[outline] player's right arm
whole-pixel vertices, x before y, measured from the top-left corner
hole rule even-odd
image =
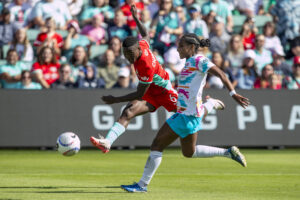
[[[105,96],[102,97],[102,100],[107,104],[112,104],[116,103],[125,102],[136,100],[142,99],[142,98],[147,91],[150,86],[150,84],[139,83],[139,84],[136,91],[132,93],[130,93],[126,95],[118,97],[115,97],[111,95]]]
[[[145,39],[148,43],[150,40],[150,38],[146,28],[145,27],[142,23],[138,18],[137,11],[137,9],[134,3],[131,6],[131,12],[134,19],[136,23],[140,33],[143,39]]]

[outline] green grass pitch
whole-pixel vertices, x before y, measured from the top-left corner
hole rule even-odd
[[[165,150],[161,165],[148,188],[148,193],[127,193],[118,187],[122,184],[130,184],[134,181],[138,181],[142,174],[149,150],[114,150],[105,155],[99,150],[82,150],[78,155],[71,157],[65,157],[54,151],[20,150],[0,150],[0,200],[103,200],[142,200],[146,199],[157,200],[179,200],[198,199],[205,200],[248,199],[275,200],[300,199],[300,150],[242,150],[247,159],[248,168],[244,168],[227,158],[214,158],[188,159],[183,157],[179,149]]]

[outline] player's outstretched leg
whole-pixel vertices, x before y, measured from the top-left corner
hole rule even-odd
[[[143,100],[135,100],[133,101],[128,103],[117,122],[114,123],[114,124],[109,131],[105,139],[103,136],[99,135],[99,138],[94,137],[90,137],[90,140],[93,145],[99,149],[104,153],[108,153],[110,150],[111,146],[116,139],[122,135],[125,131],[131,119],[135,117],[136,116],[151,112],[155,110],[155,107]]]

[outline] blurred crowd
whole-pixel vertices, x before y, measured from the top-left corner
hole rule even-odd
[[[8,89],[42,89],[55,88],[59,89],[74,88],[135,88],[138,83],[135,72],[123,55],[121,46],[124,39],[130,35],[141,37],[131,14],[129,3],[133,0],[8,0],[0,2],[0,76],[1,88]],[[135,0],[140,19],[150,33],[152,50],[158,60],[169,74],[171,82],[176,86],[177,76],[184,66],[186,60],[180,59],[177,50],[178,38],[185,33],[195,33],[201,38],[209,38],[211,42],[211,47],[203,49],[203,53],[211,59],[213,63],[225,72],[235,87],[239,89],[254,89],[267,88],[276,90],[283,89],[300,89],[300,1],[293,0],[168,0]],[[224,88],[220,78],[213,76],[208,76],[206,88]],[[35,31],[39,31],[33,41],[29,39]],[[258,27],[260,20],[270,19]],[[95,56],[90,56],[98,52],[100,47],[100,53]],[[238,25],[240,19],[244,20]]]

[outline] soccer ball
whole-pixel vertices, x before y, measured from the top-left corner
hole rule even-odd
[[[72,156],[78,153],[80,149],[80,140],[78,136],[74,133],[70,132],[64,132],[66,133],[62,133],[57,139],[57,149],[62,155],[67,156]]]

